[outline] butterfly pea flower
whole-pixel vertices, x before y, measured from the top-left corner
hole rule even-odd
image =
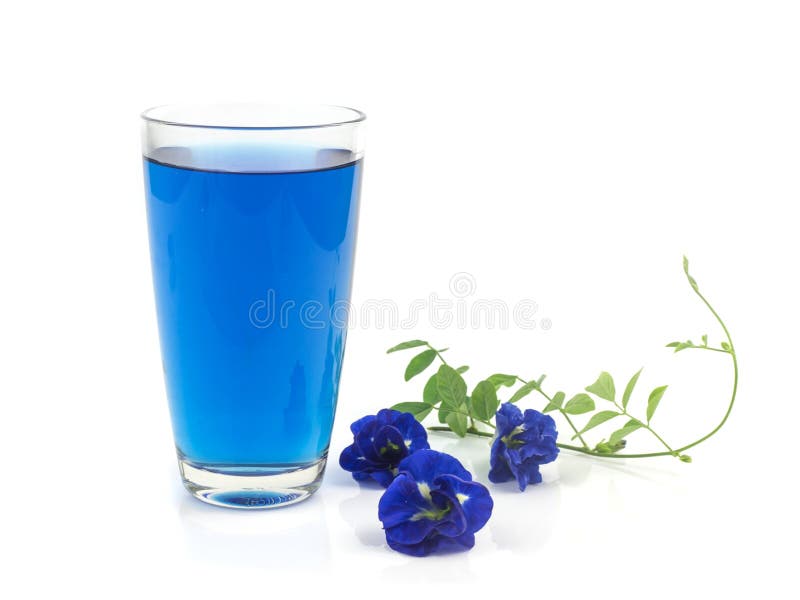
[[[353,444],[344,449],[340,456],[340,465],[343,469],[352,473],[353,478],[357,481],[373,480],[385,487],[389,485],[398,473],[398,466],[402,460],[416,451],[429,448],[426,430],[411,414],[389,409],[382,409],[375,415],[368,415],[352,423],[350,429],[354,436]]]
[[[554,461],[557,457],[559,450],[556,445],[557,433],[554,420],[550,416],[529,408],[523,412],[516,406],[510,403],[504,403],[496,414],[496,434],[491,448],[489,480],[495,483],[500,483],[516,479],[520,491],[524,491],[527,485],[539,483],[543,480],[538,466]]]
[[[383,524],[388,545],[396,551],[413,556],[426,556],[432,553],[468,550],[474,546],[476,532],[486,524],[492,513],[493,501],[486,487],[472,480],[472,476],[456,458],[430,449],[417,451],[400,462],[398,475],[387,488],[380,500],[378,515]]]

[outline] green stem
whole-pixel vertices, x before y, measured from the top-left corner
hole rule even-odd
[[[720,348],[701,346],[687,346],[687,347],[683,349],[695,349],[712,351],[726,354],[730,353],[729,351],[724,349]]]
[[[711,437],[719,431],[726,422],[732,411],[735,402],[738,386],[739,371],[738,364],[733,342],[730,333],[722,319],[696,286],[692,286],[697,296],[701,299],[720,325],[724,332],[730,349],[728,351],[732,359],[734,373],[731,399],[728,406],[727,410],[719,424],[709,433],[697,440],[676,450],[676,452],[682,452],[695,446],[703,442]]]
[[[564,417],[567,422],[573,430],[583,446],[584,449],[589,449],[588,445],[584,439],[581,434],[565,411],[559,408],[559,411]]]
[[[664,456],[670,456],[672,453],[662,452],[635,454],[607,454],[601,453],[591,450],[587,450],[579,446],[569,445],[571,444],[556,443],[559,448],[573,451],[593,456],[604,458],[644,458]]]
[[[628,413],[626,409],[614,400],[613,402],[615,406],[620,412],[620,414],[638,422],[642,425],[642,427],[651,433],[667,450],[669,455],[673,455],[678,457],[678,454],[666,443],[664,439],[651,428],[649,424],[639,419]]]
[[[696,284],[690,277],[687,270],[687,276],[694,291],[712,314],[721,327],[725,335],[730,349],[726,351],[731,357],[733,365],[733,380],[731,396],[727,409],[722,419],[715,428],[701,438],[679,448],[665,452],[661,452],[638,454],[605,454],[566,444],[557,444],[561,448],[604,458],[645,458],[663,456],[677,456],[689,449],[707,440],[715,434],[724,426],[732,411],[735,401],[738,388],[739,371],[737,358],[732,338],[727,327],[719,315],[709,302],[699,290]],[[657,436],[648,426],[644,426]],[[661,440],[668,449],[670,447]]]
[[[670,455],[679,456],[648,424],[643,424],[645,429],[646,429],[654,436],[658,439],[658,441],[666,447]]]
[[[589,449],[567,444],[559,443],[556,445],[562,449],[571,450],[589,455],[598,456],[618,457],[618,455],[601,455]],[[455,433],[449,426],[428,426],[426,430],[434,432],[442,432]],[[467,430],[467,435],[473,435],[478,437],[493,438],[494,434],[487,432]],[[636,455],[641,457],[652,456],[659,456],[663,454],[657,452],[656,454]]]
[[[481,437],[491,438],[495,437],[493,433],[479,431],[477,430],[471,430],[466,433],[469,435],[473,435]],[[444,426],[430,426],[426,428],[430,431],[445,432],[449,432],[454,433],[450,427]]]
[[[440,351],[435,348],[428,343],[427,342],[427,347],[435,352],[436,352],[437,357],[441,360],[442,363],[446,365],[448,364],[446,360],[443,357]]]

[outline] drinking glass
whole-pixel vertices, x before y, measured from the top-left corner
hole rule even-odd
[[[160,106],[142,114],[144,176],[152,270],[165,381],[180,471],[185,487],[198,499],[215,505],[239,508],[268,508],[297,502],[310,496],[321,484],[335,412],[346,337],[362,173],[364,113],[350,108],[330,106],[309,107],[242,104]]]

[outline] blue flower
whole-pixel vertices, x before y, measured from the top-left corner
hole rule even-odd
[[[471,474],[452,456],[432,450],[421,450],[404,459],[399,466],[399,474],[385,491],[379,502],[379,518],[383,524],[388,545],[396,551],[414,556],[425,556],[434,552],[444,552],[471,549],[475,542],[474,534],[483,527],[491,516],[493,501],[486,487],[477,482],[473,482]]]
[[[409,455],[419,450],[429,448],[425,428],[409,413],[404,413],[390,409],[382,409],[375,415],[366,416],[353,423],[350,428],[354,436],[354,443],[343,450],[340,459],[340,467],[350,472],[356,481],[365,481],[371,478],[385,487],[389,485],[398,473],[397,468],[401,461]]]
[[[489,480],[497,484],[516,478],[520,491],[524,491],[528,483],[534,484],[543,481],[539,470],[539,465],[554,461],[557,457],[559,450],[556,445],[557,433],[554,420],[549,416],[528,408],[524,413],[512,403],[504,403],[496,414],[496,433],[491,449]]]

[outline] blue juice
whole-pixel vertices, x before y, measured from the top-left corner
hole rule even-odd
[[[184,459],[202,466],[300,466],[315,461],[327,452],[335,411],[346,336],[345,308],[350,298],[362,162],[349,160],[343,151],[239,148],[216,149],[211,153],[198,149],[167,148],[144,162],[151,255],[164,370],[177,450]]]

